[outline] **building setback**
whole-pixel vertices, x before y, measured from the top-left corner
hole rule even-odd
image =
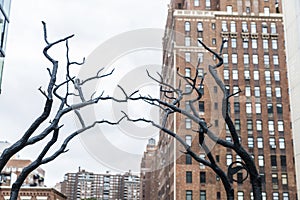
[[[224,64],[218,71],[230,93],[236,93],[239,89],[243,91],[230,99],[230,114],[240,137],[242,145],[252,154],[262,180],[263,199],[296,199],[295,165],[293,159],[293,145],[290,114],[290,104],[289,100],[283,19],[281,3],[276,0],[171,0],[166,27],[163,45],[164,50],[162,76],[171,84],[175,85],[179,83],[179,77],[175,75],[177,67],[180,73],[194,78],[196,66],[200,61],[200,68],[198,72],[199,82],[204,73],[208,73],[208,65],[216,62],[211,54],[206,51],[198,41],[202,41],[213,50],[218,52],[223,39],[229,40],[224,47],[223,54]],[[220,180],[211,169],[200,164],[181,152],[184,148],[165,133],[160,133],[158,144],[153,151],[146,151],[142,160],[141,182],[142,190],[142,199],[185,199],[218,200],[226,198],[226,193]],[[232,140],[221,116],[221,100],[220,89],[213,80],[206,78],[204,82],[204,96],[199,102],[199,114],[211,125],[210,129],[219,133],[222,139]],[[177,114],[168,123],[169,127],[187,141],[195,152],[203,158],[207,157],[199,146],[197,134],[192,130],[197,130],[197,125]],[[239,156],[229,149],[215,145],[211,150],[220,166],[225,171],[232,162],[240,160]],[[251,199],[252,189],[248,178],[243,184],[233,183],[236,200]],[[149,187],[156,197],[149,197]],[[189,109],[185,104],[180,103],[182,108]],[[238,179],[242,178],[243,174],[238,174]]]
[[[100,200],[110,199],[117,200],[122,199],[139,200],[139,188],[140,184],[139,177],[128,172],[122,175],[121,174],[113,175],[108,172],[105,174],[97,174],[83,170],[82,171],[79,167],[79,171],[75,173],[67,173],[64,180],[58,188],[60,188],[62,193],[66,195],[70,199],[79,200],[89,198],[102,199]]]

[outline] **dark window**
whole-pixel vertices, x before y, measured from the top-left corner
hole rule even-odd
[[[199,112],[205,112],[205,110],[204,101],[199,101]]]
[[[221,193],[219,192],[216,193],[217,200],[220,200],[221,198]]]
[[[214,109],[217,110],[218,108],[218,103],[216,101],[214,104]]]
[[[240,113],[240,106],[239,102],[234,102],[234,113]]]
[[[186,164],[192,164],[192,159],[191,155],[187,154],[186,155]]]
[[[216,86],[214,86],[214,93],[217,93],[218,91],[218,87]]]
[[[267,104],[268,114],[273,114],[273,105],[271,104]]]
[[[265,174],[260,174],[262,184],[263,183],[265,183]]]
[[[282,104],[278,104],[276,105],[277,109],[277,112],[278,114],[282,114],[283,113]]]
[[[206,200],[206,191],[204,190],[200,190],[200,200]]]
[[[216,161],[219,162],[220,160],[220,156],[218,155],[216,155]]]
[[[186,200],[192,200],[192,190],[186,190]]]
[[[243,180],[243,173],[237,173],[237,180],[238,184],[242,184]]]
[[[192,183],[192,172],[191,171],[187,171],[186,174],[186,183]]]
[[[271,155],[271,165],[272,167],[276,167],[277,166],[277,162],[276,155]]]
[[[200,183],[206,183],[206,172],[200,172]]]
[[[282,167],[286,167],[286,156],[282,155],[280,157],[281,161],[281,165]]]

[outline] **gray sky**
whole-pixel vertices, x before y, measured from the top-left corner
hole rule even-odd
[[[38,115],[42,111],[44,99],[37,90],[40,86],[44,86],[48,76],[46,69],[49,64],[42,54],[42,49],[44,45],[41,20],[47,22],[49,40],[51,41],[75,33],[75,38],[70,41],[71,53],[71,58],[80,59],[87,56],[97,47],[114,36],[124,32],[142,28],[164,28],[167,14],[167,4],[170,0],[155,0],[151,1],[141,0],[115,1],[93,0],[30,0],[28,1],[12,0],[9,30],[8,36],[5,65],[2,86],[2,93],[0,96],[0,136],[1,140],[6,140],[12,143],[17,139]],[[90,171],[101,173],[111,169],[104,167],[91,156],[83,147],[79,139],[75,139],[69,146],[70,151],[53,162],[42,167],[46,170],[46,184],[51,186],[63,179],[63,175],[67,172],[74,172],[78,170],[78,166]],[[21,152],[21,158],[35,159],[35,149],[29,148]],[[71,115],[69,120],[64,122],[74,125],[74,123]],[[64,50],[59,50],[55,53],[64,55]],[[140,149],[140,145],[135,146],[131,144],[132,148]]]

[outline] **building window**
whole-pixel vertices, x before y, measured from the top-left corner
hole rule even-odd
[[[234,102],[234,113],[240,113],[240,103],[238,102]]]
[[[226,163],[228,167],[232,162],[232,155],[231,154],[227,154],[226,157]]]
[[[256,33],[256,23],[255,22],[251,22],[250,27],[251,25],[251,33]]]
[[[270,120],[268,122],[268,127],[269,133],[270,135],[274,135],[275,131],[274,133],[275,130],[274,125],[274,121]]]
[[[279,60],[278,55],[273,55],[273,64],[275,65],[279,65]]]
[[[252,107],[251,103],[246,103],[246,112],[247,114],[251,114],[252,112]]]
[[[237,200],[244,200],[244,192],[238,191],[237,194]]]
[[[239,96],[239,92],[238,94],[239,90],[239,87],[237,86],[233,86],[233,92],[235,95],[233,96]],[[229,95],[229,91],[228,89],[228,93]]]
[[[254,138],[252,137],[248,137],[248,148],[254,148]]]
[[[227,8],[226,9],[228,14],[232,14],[233,10],[232,11],[232,6],[230,5],[225,7]]]
[[[268,7],[264,7],[264,14],[265,16],[269,16],[270,14],[270,8]]]
[[[272,23],[270,24],[271,34],[276,34],[277,30],[276,32],[276,24],[274,23]]]
[[[198,37],[197,41],[198,41],[198,47],[202,47],[202,44],[200,43],[203,42],[203,38],[202,37]],[[200,42],[200,41],[202,41]]]
[[[191,62],[191,53],[189,52],[185,52],[185,61],[187,62]]]
[[[253,49],[257,49],[258,45],[257,44],[257,39],[252,39],[252,47]]]
[[[282,185],[287,185],[288,183],[288,181],[287,174],[282,174],[281,177],[282,181]]]
[[[231,21],[230,26],[230,31],[232,32],[236,32],[236,25],[235,21]]]
[[[234,80],[238,80],[238,70],[232,70],[233,81]]]
[[[278,121],[278,130],[279,132],[283,132],[284,130],[284,122],[282,121]]]
[[[227,22],[226,21],[222,21],[222,30],[223,32],[227,32],[228,30],[227,26]]]
[[[228,54],[223,54],[223,60],[224,64],[228,64]]]
[[[251,87],[250,86],[246,86],[245,89],[245,96],[247,97],[251,97]]]
[[[259,71],[255,70],[254,72],[253,70],[253,76],[254,74],[253,79],[255,80],[259,80]]]
[[[261,114],[261,104],[260,103],[256,103],[255,106],[256,110],[256,114]]]
[[[273,114],[273,104],[271,103],[272,104],[267,104],[267,108],[268,114]]]
[[[191,77],[191,68],[185,68],[185,77]]]
[[[192,171],[186,171],[186,183],[192,183]]]
[[[262,155],[258,155],[258,165],[259,167],[263,167],[264,165],[264,156]]]
[[[285,139],[283,138],[279,138],[279,149],[285,149]]]
[[[272,97],[272,92],[271,87],[266,87],[266,96],[268,97]]]
[[[254,96],[256,97],[260,97],[260,87],[254,87]]]
[[[267,50],[268,48],[268,40],[264,39],[263,42],[263,49]]]
[[[276,142],[274,137],[270,137],[269,140],[269,144],[271,149],[276,149]]]
[[[212,45],[216,45],[216,38],[212,38]]]
[[[263,138],[262,137],[258,137],[257,140],[257,147],[261,149],[263,148]]]
[[[247,23],[248,22],[244,21],[242,23],[242,32],[248,32],[248,28]]]
[[[265,71],[265,78],[266,84],[271,84],[271,75],[270,71]]]
[[[274,71],[274,80],[276,81],[280,81],[280,72],[278,71]]]
[[[185,137],[185,141],[187,144],[187,145],[191,146],[192,144],[192,136],[190,135],[186,135]]]
[[[236,119],[234,120],[235,124],[235,128],[236,130],[240,130],[240,120],[238,119]]]
[[[185,37],[185,46],[191,46],[191,38],[189,37]]]
[[[276,104],[277,112],[277,114],[282,114],[283,112],[282,104]]]
[[[204,75],[204,69],[202,68],[198,68],[198,77],[203,77]]]
[[[249,64],[249,55],[248,54],[244,54],[243,56],[244,60],[244,64],[247,65]]]
[[[268,33],[268,26],[266,22],[263,22],[262,25],[262,33],[266,33],[264,34]]]
[[[185,31],[188,32],[190,31],[190,26],[191,28],[190,23],[191,22],[185,22]]]
[[[267,197],[266,192],[262,192],[262,200],[267,200]]]
[[[256,120],[256,127],[257,131],[262,131],[262,121],[260,120]]]
[[[198,53],[198,61],[199,63],[203,63],[204,56],[203,53]]]
[[[200,169],[205,169],[205,165],[201,163],[199,163],[200,167]],[[205,154],[200,154],[199,157],[204,160],[205,160]]]
[[[190,93],[192,90],[192,86],[188,84],[186,84],[185,87],[185,93]]]
[[[289,200],[289,196],[288,192],[283,192],[283,200]]]
[[[277,40],[272,40],[272,49],[276,50],[277,48],[278,50]]]
[[[281,167],[284,167],[285,169],[286,165],[286,156],[285,155],[281,155],[280,157],[281,161]]]
[[[194,6],[200,6],[200,0],[194,0]]]
[[[186,155],[186,164],[192,164],[192,159],[191,155],[187,154]]]
[[[281,88],[277,87],[275,89],[275,95],[277,98],[281,98]]]
[[[202,22],[198,22],[197,24],[197,28],[198,32],[202,32],[203,30],[203,23]]]
[[[199,112],[205,112],[205,108],[204,101],[199,101]]]
[[[246,13],[249,14],[250,14],[250,7],[246,7]]]
[[[223,70],[224,80],[229,80],[229,70],[228,69],[225,69]]]
[[[274,173],[273,175],[272,173],[272,181],[273,189],[278,189],[278,175]],[[274,198],[274,192],[273,194],[273,200]],[[277,194],[278,196],[278,193]]]
[[[265,67],[268,67],[270,64],[270,59],[269,55],[264,55],[264,61]]]
[[[247,128],[248,132],[249,130],[253,130],[253,127],[252,120],[247,120]]]
[[[222,193],[218,192],[216,194],[216,199],[219,200],[221,199],[221,194]]]
[[[248,40],[249,39],[244,39],[243,42],[243,48],[246,49],[249,47]]]
[[[273,192],[273,200],[279,200],[279,193],[277,192]]]
[[[192,200],[192,190],[186,190],[186,200]]]
[[[258,64],[258,55],[257,54],[253,54],[252,59],[253,57],[253,64]]]
[[[206,9],[210,9],[211,5],[211,4],[210,0],[205,0],[205,3]]]
[[[244,72],[244,76],[245,80],[250,80],[250,71],[249,70],[245,70]]]
[[[206,172],[200,172],[200,183],[206,183]]]
[[[276,155],[272,155],[270,156],[271,164],[272,169],[273,168],[277,168],[277,162]]]
[[[200,190],[200,200],[206,200],[206,191],[204,190]]]
[[[237,46],[237,40],[234,38],[232,38],[231,41],[231,46],[232,48],[236,48]]]
[[[237,54],[232,54],[232,62],[233,64],[237,64]]]

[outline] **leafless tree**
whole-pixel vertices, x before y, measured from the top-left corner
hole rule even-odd
[[[182,144],[186,152],[198,162],[211,168],[221,179],[227,195],[227,199],[232,200],[234,199],[234,193],[233,182],[236,181],[233,176],[241,170],[245,170],[247,175],[242,182],[249,176],[251,185],[252,185],[253,195],[256,200],[261,200],[261,179],[252,156],[247,151],[241,144],[239,137],[234,124],[230,116],[229,109],[229,99],[236,94],[229,94],[223,82],[217,73],[218,68],[223,65],[222,52],[223,46],[226,41],[223,41],[219,54],[208,47],[199,40],[199,41],[207,51],[217,58],[218,62],[216,65],[208,65],[209,73],[222,92],[222,111],[219,111],[228,127],[232,141],[232,142],[222,139],[212,131],[211,131],[209,126],[201,117],[195,105],[203,96],[204,92],[203,87],[204,87],[203,83],[205,76],[201,77],[198,76],[198,69],[200,65],[200,60],[198,63],[195,75],[193,78],[183,76],[177,69],[177,77],[189,85],[190,85],[191,91],[183,91],[180,81],[176,87],[175,85],[166,81],[162,75],[158,73],[159,79],[153,76],[147,72],[149,77],[160,85],[160,98],[154,98],[150,96],[134,95],[138,93],[136,90],[132,95],[125,94],[127,93],[120,85],[120,88],[124,93],[126,100],[133,101],[143,100],[153,106],[156,106],[160,109],[163,116],[160,122],[155,122],[155,121],[143,118],[133,118],[124,112],[124,114],[129,121],[136,122],[143,122],[150,123],[161,131],[175,138],[178,142]],[[203,159],[192,150],[191,146],[187,144],[185,140],[174,130],[168,126],[168,122],[173,120],[172,118],[174,114],[182,115],[190,119],[197,124],[199,130],[193,130],[198,134],[200,147],[204,150],[207,156],[207,159]],[[240,156],[241,161],[234,162],[226,169],[222,168],[216,161],[215,155],[210,150],[206,143],[207,137],[216,144],[233,150],[236,154]],[[192,97],[189,101],[189,106],[192,112],[188,112],[179,105],[184,105],[184,99],[188,97]]]
[[[30,164],[23,169],[17,179],[13,184],[11,190],[10,200],[16,200],[21,186],[28,175],[39,166],[54,160],[60,155],[68,151],[66,148],[69,142],[77,135],[100,124],[104,123],[114,125],[118,124],[122,119],[122,117],[119,121],[113,122],[106,120],[95,121],[90,124],[86,124],[79,110],[97,103],[101,101],[110,100],[111,98],[102,94],[98,96],[93,95],[90,97],[86,97],[86,95],[82,88],[83,85],[110,75],[114,72],[112,71],[105,74],[100,74],[104,69],[100,69],[96,75],[85,80],[80,80],[71,74],[71,67],[74,65],[82,65],[84,61],[80,63],[70,61],[69,56],[69,50],[68,41],[75,35],[71,35],[53,42],[48,42],[46,25],[43,21],[44,40],[46,44],[43,50],[43,54],[51,64],[51,68],[47,69],[50,77],[46,90],[39,88],[40,93],[45,97],[45,102],[43,111],[35,120],[25,132],[21,135],[19,140],[4,150],[0,158],[0,171],[2,171],[6,164],[13,156],[24,148],[30,146],[35,145],[40,142],[46,142],[46,144],[40,152],[37,152],[37,158]],[[68,114],[73,112],[82,126],[73,132],[69,133],[60,145],[56,146],[57,149],[53,151],[49,151],[51,147],[59,141],[57,140],[63,126],[62,121]],[[65,76],[62,81],[59,81],[59,73],[62,68],[57,60],[56,60],[49,54],[49,50],[61,43],[66,43],[66,67],[63,69],[66,71]],[[78,103],[71,103],[72,99],[75,96],[82,100]]]

